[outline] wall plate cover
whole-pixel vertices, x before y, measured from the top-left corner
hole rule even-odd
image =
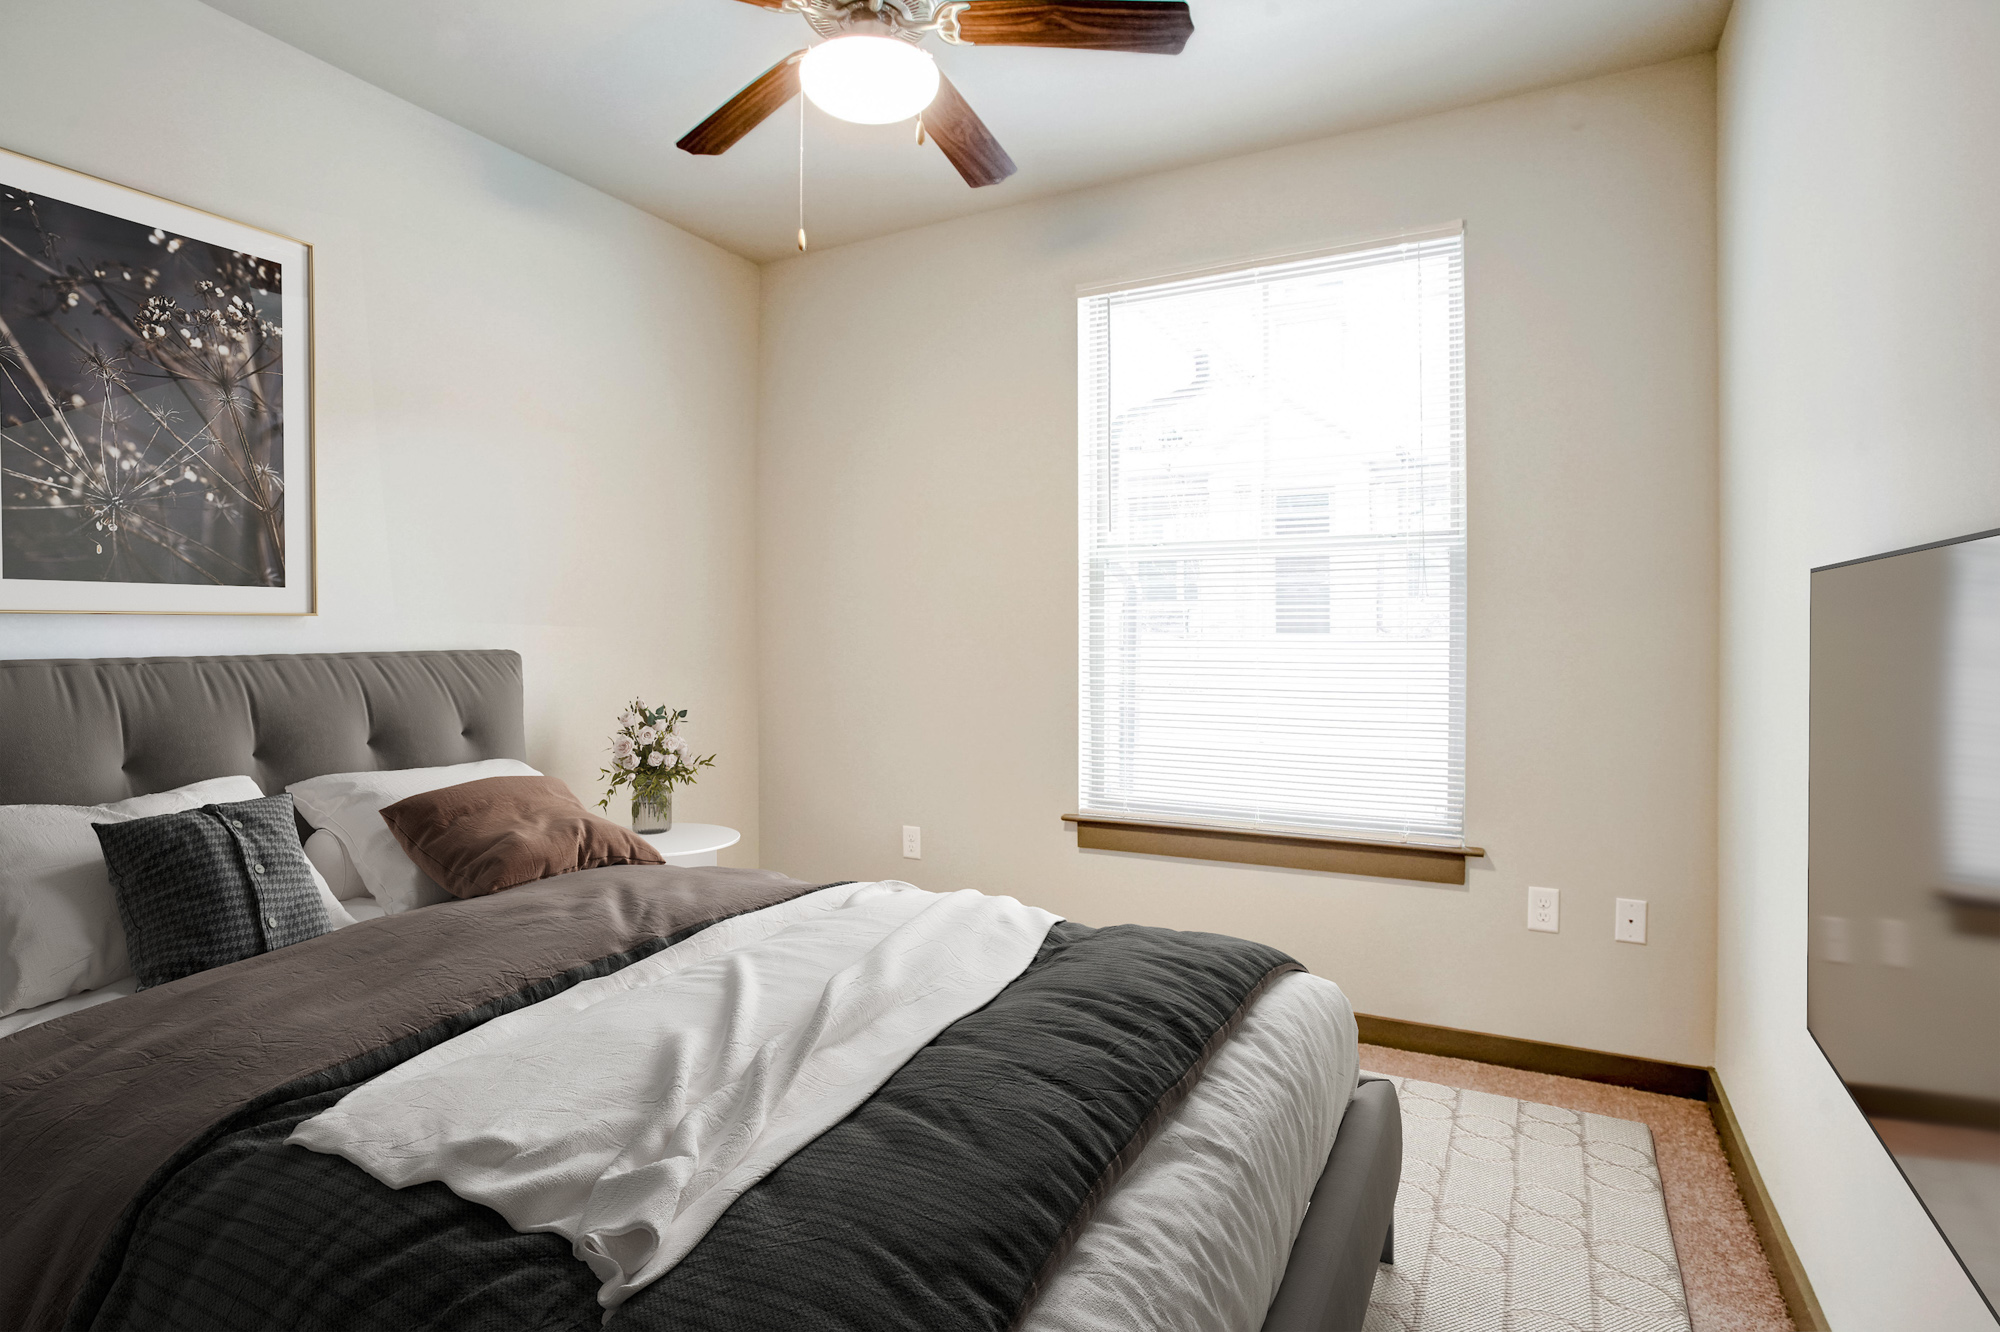
[[[919,826],[904,825],[902,829],[902,854],[903,858],[921,859],[921,831]]]
[[[1532,931],[1559,933],[1560,889],[1530,886],[1528,890],[1528,913],[1527,928]]]
[[[1639,899],[1622,899],[1617,899],[1614,926],[1614,937],[1616,941],[1640,944],[1646,943],[1647,921],[1647,901]]]

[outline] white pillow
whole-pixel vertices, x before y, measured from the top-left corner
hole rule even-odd
[[[333,894],[321,872],[308,861],[308,867],[321,903],[327,917],[329,931],[337,930],[356,923],[356,919]]]
[[[343,906],[331,888],[328,879],[308,855],[307,862],[312,881],[328,920],[328,930],[336,930],[355,923],[356,919]]]
[[[30,805],[0,806],[0,1016],[100,987],[132,973],[122,926],[94,824],[125,821],[224,803],[262,798],[263,791],[247,775],[210,779],[172,790],[96,806]]]
[[[361,879],[340,840],[328,829],[322,828],[315,831],[305,840],[303,848],[308,861],[329,886],[333,897],[341,901],[369,897],[368,888]]]
[[[380,816],[382,808],[410,796],[488,777],[543,775],[524,763],[508,758],[428,768],[324,775],[288,785],[303,818],[317,830],[331,831],[342,845],[354,869],[369,892],[389,915],[452,899],[450,894],[427,877],[410,859]]]

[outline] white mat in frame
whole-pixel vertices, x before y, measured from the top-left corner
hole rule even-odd
[[[164,614],[313,614],[316,609],[316,546],[312,424],[311,247],[299,241],[29,157],[0,149],[0,610]]]

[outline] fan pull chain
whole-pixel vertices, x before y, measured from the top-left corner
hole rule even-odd
[[[916,119],[915,140],[918,147],[925,145],[926,139],[924,122],[920,113]]]
[[[801,93],[798,98],[799,104],[798,163],[798,220],[797,247],[801,253],[806,252],[808,243],[805,225],[805,148],[806,98]]]

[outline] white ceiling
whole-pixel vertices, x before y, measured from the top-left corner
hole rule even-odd
[[[1191,0],[1196,32],[1181,56],[926,45],[1021,168],[1012,180],[976,191],[966,187],[934,147],[915,147],[911,125],[851,126],[813,111],[808,121],[807,212],[815,249],[1065,190],[1300,141],[1712,49],[1717,43],[1730,0]],[[208,4],[412,102],[730,249],[761,262],[793,253],[797,186],[797,113],[787,107],[720,158],[683,154],[674,142],[753,77],[811,37],[803,19],[728,0],[208,0]]]

